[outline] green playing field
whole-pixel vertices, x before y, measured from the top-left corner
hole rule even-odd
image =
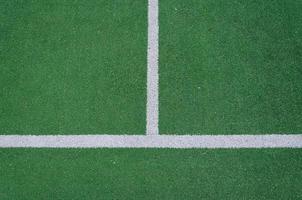
[[[164,134],[260,134],[271,133],[302,133],[302,127],[302,11],[302,2],[294,0],[255,1],[241,0],[201,0],[163,0],[159,2],[160,12],[160,54],[159,58],[160,64],[160,118],[159,122],[160,132]]]
[[[145,133],[146,76],[147,12],[147,0],[128,0],[112,2],[103,0],[83,1],[56,0],[52,1],[21,1],[13,0],[0,2],[0,56],[0,83],[1,87],[0,94],[0,134],[125,134],[141,134]]]
[[[269,149],[263,150],[152,150],[136,149],[110,150],[106,149],[82,150],[19,149],[0,150],[0,171],[1,175],[0,184],[0,199],[107,199],[159,199],[228,199],[232,200],[249,199],[259,200],[264,199],[302,199],[302,150],[296,150]]]
[[[251,199],[302,199],[302,0],[228,0],[17,0],[2,0],[0,4],[0,200],[23,199],[151,199],[167,200],[180,199],[228,199],[232,200]]]
[[[76,2],[62,1],[42,2],[29,1],[23,2],[15,1],[3,2],[1,8],[1,72],[1,107],[0,134],[143,134],[145,129],[147,14],[147,1],[129,1],[119,2],[98,1]],[[296,1],[287,1],[277,0],[272,2],[233,0],[224,3],[220,1],[197,1],[165,0],[160,2],[160,114],[160,133],[165,134],[254,134],[277,133],[298,133],[302,131],[302,86],[301,82],[302,44],[302,16],[301,12],[302,4]]]

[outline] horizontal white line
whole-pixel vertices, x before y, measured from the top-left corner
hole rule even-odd
[[[0,135],[0,148],[16,148],[20,147],[37,148],[302,148],[302,134],[288,135],[279,135],[205,135],[201,136],[183,135],[184,136],[168,135],[147,136],[129,135],[55,135],[43,136],[41,135],[37,136],[31,135]]]

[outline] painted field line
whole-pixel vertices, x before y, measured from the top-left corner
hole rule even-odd
[[[158,86],[159,77],[158,72],[158,33],[159,29],[158,24],[158,0],[149,0],[148,3],[148,39],[147,62],[147,102],[146,134],[149,135],[159,135],[158,124],[158,95],[159,97]]]
[[[65,136],[61,135],[43,136],[35,136],[29,135],[25,136],[17,135],[5,135],[0,136],[0,148],[16,148],[20,147],[35,148],[177,148],[181,149],[190,148],[302,148],[302,134],[296,135],[220,135],[212,136],[214,135],[193,136],[187,135],[179,136],[173,135],[143,136],[133,135],[134,136],[127,135],[73,135]]]

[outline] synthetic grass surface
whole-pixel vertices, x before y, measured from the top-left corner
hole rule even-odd
[[[200,150],[126,149],[25,149],[0,149],[0,199],[95,199],[232,199],[302,199],[302,151],[298,149],[274,149],[252,150],[248,149],[234,150]]]
[[[145,130],[146,81],[147,5],[147,0],[128,0],[118,1],[96,0],[64,0],[44,1],[24,0],[0,1],[0,134],[123,134],[128,133],[143,134]]]
[[[228,1],[220,0],[161,0],[160,5],[160,54],[159,58],[160,64],[160,132],[164,134],[249,134],[302,133],[302,1],[291,0],[287,1],[279,0],[266,1],[258,0],[251,1],[245,0],[232,0]]]

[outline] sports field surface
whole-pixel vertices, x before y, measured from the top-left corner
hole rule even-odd
[[[253,0],[89,0],[12,0],[0,2],[0,199],[256,199],[302,199],[302,1],[292,0],[273,0],[269,1]]]

